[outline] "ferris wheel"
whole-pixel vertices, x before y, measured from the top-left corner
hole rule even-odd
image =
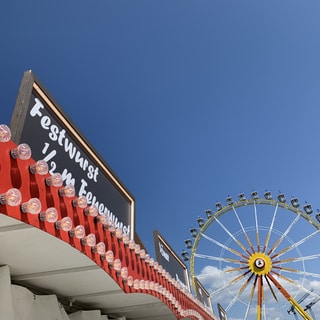
[[[311,205],[307,203],[301,206],[297,198],[293,197],[287,202],[284,194],[280,193],[273,199],[271,192],[266,191],[262,199],[255,190],[248,199],[243,193],[238,195],[238,200],[234,201],[229,195],[224,206],[220,201],[215,204],[215,210],[206,210],[206,219],[198,217],[197,222],[198,226],[190,228],[191,238],[185,240],[185,246],[189,251],[183,250],[182,255],[185,261],[190,260],[190,276],[192,285],[195,291],[199,280],[209,293],[213,305],[218,304],[223,306],[228,315],[228,320],[250,319],[265,320],[291,319],[294,315],[297,319],[315,320],[314,314],[310,308],[320,297],[320,213],[313,215],[313,210]]]

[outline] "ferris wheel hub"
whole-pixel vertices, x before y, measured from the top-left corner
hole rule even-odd
[[[262,252],[256,252],[251,255],[248,260],[248,265],[251,271],[257,275],[265,275],[269,273],[271,271],[272,267],[272,262],[270,257],[264,253]]]

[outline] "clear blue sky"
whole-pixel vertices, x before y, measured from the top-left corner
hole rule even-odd
[[[294,194],[303,202],[308,201],[316,208],[320,207],[320,164],[319,160],[320,108],[320,2],[316,0],[272,0],[268,1],[246,0],[125,0],[66,1],[12,0],[3,2],[0,6],[1,46],[0,89],[1,122],[9,124],[22,74],[31,68],[69,116],[136,198],[136,230],[153,256],[153,230],[157,229],[179,254],[184,247],[184,239],[189,236],[189,229],[207,208],[213,208],[216,201],[225,202],[226,196],[256,190],[261,194],[268,188],[276,195],[280,189],[289,198]]]

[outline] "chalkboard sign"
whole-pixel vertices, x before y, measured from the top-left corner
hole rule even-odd
[[[176,279],[179,284],[189,292],[190,292],[190,284],[189,280],[187,267],[173,250],[170,246],[159,233],[159,232],[155,230],[154,233],[155,250],[157,262],[170,274],[172,278]]]
[[[134,235],[134,198],[127,189],[120,181],[105,162],[87,141],[40,82],[32,71],[26,71],[22,79],[16,103],[11,120],[12,139],[17,144],[26,143],[31,147],[33,160],[45,159],[49,166],[50,173],[61,172],[65,184],[74,184],[77,196],[86,196],[88,205],[96,205],[100,214],[107,215],[115,224],[119,228],[132,239]]]
[[[217,305],[218,307],[219,316],[220,320],[227,320],[227,314],[223,307],[218,303]]]
[[[196,295],[198,300],[202,302],[206,307],[212,311],[212,305],[210,295],[199,280],[198,278],[195,278],[195,289]]]

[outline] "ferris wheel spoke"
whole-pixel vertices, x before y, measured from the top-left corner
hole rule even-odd
[[[277,203],[274,211],[272,219],[269,230],[267,234],[266,239],[263,250],[263,253],[265,253],[269,243],[271,234],[272,234],[273,229],[276,216],[277,216],[278,208],[279,208],[278,203]]]
[[[219,257],[213,256],[197,253],[196,254],[195,252],[194,257],[205,259],[217,261],[222,262],[227,262],[239,264],[240,263],[246,263],[246,261],[239,260],[235,259]]]
[[[276,275],[280,278],[288,282],[304,292],[309,294],[311,296],[318,298],[320,298],[320,296],[314,292],[313,293],[313,289],[310,290],[304,287],[293,280],[286,277],[278,273],[274,272],[272,273]]]
[[[249,245],[253,253],[256,251],[254,249],[252,243],[246,231],[245,230],[240,218],[234,206],[232,206],[233,210],[234,213],[241,228],[243,233],[244,234]]]
[[[295,248],[296,248],[307,241],[320,232],[320,231],[318,228],[316,231],[310,234],[304,238],[299,241],[296,242],[291,245],[280,251],[276,254],[272,256],[271,255],[271,259],[274,259],[275,257],[279,257],[285,253],[290,251]]]
[[[273,265],[278,264],[282,264],[294,262],[304,261],[311,260],[315,259],[320,258],[320,254],[316,254],[314,255],[306,256],[296,257],[284,259],[273,261]]]
[[[245,289],[248,285],[252,278],[253,274],[254,273],[252,273],[249,278],[248,278],[246,282],[244,282],[244,283],[239,290],[232,300],[226,308],[226,312],[227,311],[231,308],[241,295]]]
[[[257,320],[261,320],[262,316],[262,307],[264,294],[263,283],[263,279],[261,275],[259,276],[258,277],[258,288],[257,305]]]
[[[259,253],[260,251],[260,238],[259,234],[258,219],[257,213],[256,202],[254,202],[254,211],[255,221],[256,231],[256,235],[257,247]]]
[[[269,250],[268,255],[270,255],[280,244],[287,235],[291,230],[296,223],[297,223],[301,215],[301,213],[299,213],[291,223],[285,231],[275,243],[271,249]]]
[[[250,294],[249,302],[248,302],[245,315],[244,318],[244,320],[246,320],[249,314],[249,312],[253,298],[254,294],[257,281],[257,277],[259,276],[256,275],[255,279],[254,279]],[[254,275],[252,272],[252,276]]]
[[[229,247],[208,236],[203,233],[200,233],[200,235],[209,241],[222,248],[232,253],[245,259],[247,259],[248,258],[239,252]]]
[[[248,272],[243,274],[242,274],[239,276],[238,276],[222,287],[211,293],[210,292],[210,297],[214,296],[215,295],[228,288],[237,282],[241,279],[245,277]]]
[[[236,238],[224,225],[220,220],[213,216],[213,218],[221,227],[237,244],[241,247],[244,251],[245,252],[250,255],[250,253],[244,245],[237,239]]]
[[[272,293],[273,296],[276,301],[278,302],[277,296],[276,295],[272,287],[268,277],[265,276],[265,279],[267,283],[271,293]]]
[[[232,280],[231,279],[230,283],[233,284],[237,282],[246,276],[250,271],[250,270],[236,277]]]
[[[300,315],[306,320],[312,320],[312,319],[293,297],[289,294],[281,284],[269,273],[267,276],[273,283],[280,292],[291,304]],[[282,278],[284,277],[282,276],[281,276]]]
[[[320,278],[320,274],[316,273],[314,273],[303,271],[296,269],[281,267],[274,266],[274,269],[280,270],[285,272],[298,274],[306,276],[309,276],[315,278]]]
[[[234,268],[226,270],[226,272],[230,273],[233,272],[247,270],[248,268],[248,266],[246,266],[242,267]],[[240,263],[246,264],[246,262],[242,262]]]

